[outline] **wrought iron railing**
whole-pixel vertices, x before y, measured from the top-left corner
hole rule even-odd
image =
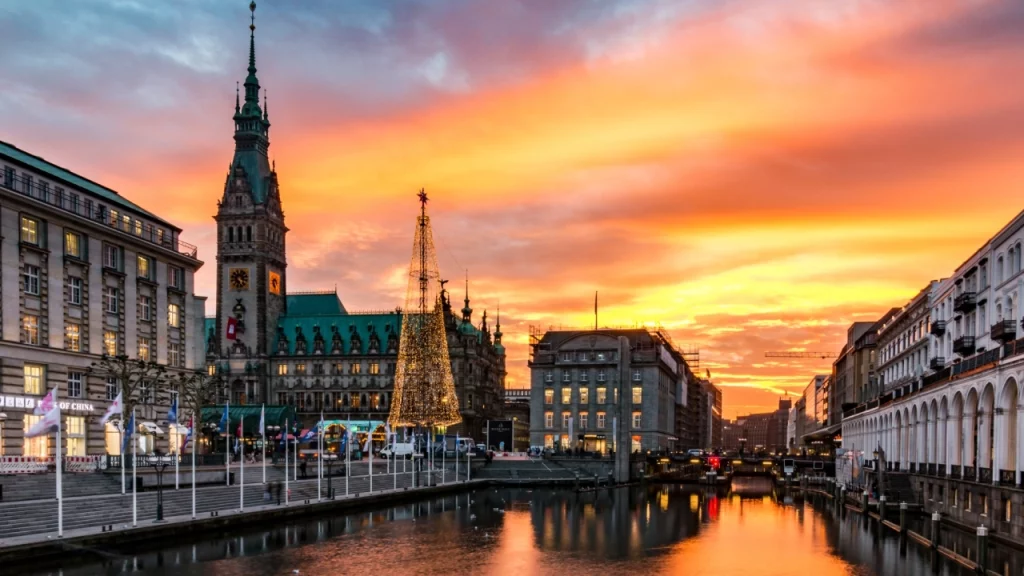
[[[999,472],[999,484],[1005,486],[1012,486],[1016,485],[1016,470],[1002,470],[1002,468]]]
[[[978,469],[978,482],[983,483],[991,484],[993,480],[992,475],[992,468],[980,467]]]
[[[178,239],[172,229],[157,227],[148,223],[136,222],[134,218],[128,223],[115,213],[120,212],[118,205],[112,208],[91,199],[58,187],[51,187],[48,182],[41,181],[18,174],[4,175],[0,180],[0,186],[17,193],[37,200],[59,209],[107,226],[142,240],[174,251],[191,258],[197,258],[197,247]]]
[[[963,468],[962,479],[966,481],[976,481],[977,477],[977,470],[972,466],[964,466]]]

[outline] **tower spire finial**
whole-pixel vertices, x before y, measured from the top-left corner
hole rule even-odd
[[[463,322],[467,324],[471,322],[472,308],[470,308],[470,300],[468,290],[468,268],[465,272],[465,292],[464,307],[462,310],[463,318]]]
[[[235,111],[237,115],[240,111],[239,88],[239,84],[236,80],[236,104]]]
[[[264,96],[263,119],[265,120],[269,120],[268,115],[267,94],[267,90],[268,89],[264,88]]]

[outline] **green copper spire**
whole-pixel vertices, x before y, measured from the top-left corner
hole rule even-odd
[[[250,15],[250,37],[248,73],[242,85],[246,92],[240,103],[236,85],[236,105],[234,117],[235,133],[234,137],[236,144],[232,168],[241,167],[244,171],[252,191],[252,199],[255,204],[261,204],[266,200],[268,183],[271,172],[268,156],[270,123],[267,115],[260,107],[259,99],[260,87],[256,73],[255,46],[255,16],[256,2],[249,3]]]

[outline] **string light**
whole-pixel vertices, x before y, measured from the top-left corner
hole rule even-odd
[[[440,278],[429,219],[426,213],[427,194],[420,192],[421,214],[417,219],[402,326],[394,386],[394,395],[388,420],[392,427],[407,426],[447,426],[459,423],[461,419],[449,357],[439,282]]]

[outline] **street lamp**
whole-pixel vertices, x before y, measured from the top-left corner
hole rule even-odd
[[[276,438],[278,433],[283,429],[280,425],[265,425],[265,436],[270,438],[272,440]],[[273,442],[270,444],[276,447],[270,451],[273,462],[276,464],[276,449],[277,444]],[[263,446],[263,457],[266,458],[267,454],[267,446]],[[287,441],[283,437],[282,440]]]
[[[162,475],[164,471],[170,463],[170,458],[166,457],[158,450],[154,450],[154,454],[147,456],[147,463],[154,468],[156,473],[158,482],[157,499],[157,516],[155,522],[159,522],[163,521],[162,479]]]
[[[328,498],[333,499],[332,478],[332,472],[331,472],[333,463],[337,460],[338,456],[339,455],[332,453],[321,454],[324,462],[327,466],[328,482]]]

